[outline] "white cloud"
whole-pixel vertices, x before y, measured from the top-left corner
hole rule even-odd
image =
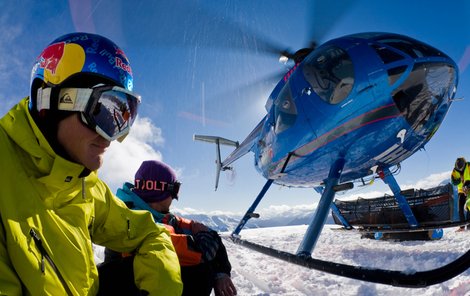
[[[151,119],[146,117],[143,118],[137,117],[135,122],[128,137],[121,144],[126,142],[131,138],[140,142],[149,143],[159,145],[163,145],[164,140],[161,129],[153,125]]]
[[[150,144],[162,145],[164,142],[161,129],[155,126],[149,118],[143,118],[137,117],[132,128],[130,133],[122,143],[114,141],[105,154],[103,167],[99,171],[99,175],[110,187],[114,192],[125,182],[132,182],[134,178],[135,173],[139,167],[142,161],[151,159],[162,160],[162,156],[160,152],[154,149]]]
[[[417,181],[415,184],[399,184],[402,190],[407,189],[413,188],[418,189],[425,189],[432,188],[438,186],[443,182],[451,181],[450,180],[451,171],[448,171],[439,173],[432,174],[425,178]],[[371,191],[360,193],[349,194],[345,194],[345,196],[337,197],[338,200],[352,200],[356,199],[360,197],[366,199],[370,198],[374,198],[382,196],[385,194],[392,195],[392,192],[386,187],[388,190],[382,192],[380,191]]]
[[[450,182],[451,171],[447,171],[445,172],[444,172],[433,174],[423,179],[418,181],[416,184],[412,185],[403,185],[403,189],[410,188],[424,189],[429,188],[435,187],[445,181],[449,181]]]
[[[392,194],[391,191],[392,190],[388,190],[383,192],[379,191],[370,191],[368,192],[351,194],[339,197],[338,200],[354,200],[360,197],[366,199],[379,197],[385,195],[383,194],[388,194],[388,195]]]

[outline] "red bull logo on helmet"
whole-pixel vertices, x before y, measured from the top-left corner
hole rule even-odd
[[[44,72],[44,80],[46,83],[59,84],[71,75],[81,71],[85,63],[85,51],[79,44],[60,42],[48,46],[42,53],[38,59],[39,68],[42,68]]]
[[[55,74],[57,66],[62,57],[63,56],[65,43],[64,42],[60,42],[52,45],[48,47],[44,50],[42,54],[39,58],[39,67],[49,70],[51,73]]]

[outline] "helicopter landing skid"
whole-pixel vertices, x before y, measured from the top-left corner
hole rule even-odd
[[[417,288],[422,288],[446,281],[458,275],[466,270],[470,267],[470,250],[455,260],[447,264],[435,269],[415,272],[378,269],[350,265],[316,259],[309,256],[297,255],[261,245],[241,239],[237,236],[233,235],[228,237],[235,243],[266,255],[294,264],[302,266],[307,268],[325,272],[336,275],[358,280],[400,287]]]

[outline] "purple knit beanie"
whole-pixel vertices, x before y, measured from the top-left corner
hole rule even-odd
[[[176,175],[173,169],[169,166],[162,162],[154,160],[149,160],[143,162],[135,175],[135,179],[133,192],[136,194],[146,202],[156,202],[164,200],[172,195],[168,185],[177,183]],[[177,198],[177,196],[173,196],[173,198]]]

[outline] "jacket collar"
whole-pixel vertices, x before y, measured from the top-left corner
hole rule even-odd
[[[0,124],[9,136],[30,158],[27,162],[27,173],[35,177],[41,183],[45,185],[48,189],[53,191],[65,189],[77,186],[80,178],[80,174],[85,170],[84,166],[67,160],[56,154],[49,144],[32,117],[29,112],[28,105],[29,98],[24,98],[15,106],[0,120]],[[95,178],[91,178],[96,180],[96,173],[94,173]]]
[[[150,212],[154,217],[155,221],[159,221],[165,216],[161,213],[160,213],[152,208],[143,200],[136,194],[131,190],[134,188],[134,185],[128,182],[127,182],[123,185],[122,189],[118,189],[117,195],[120,199],[126,203],[130,203],[129,202],[133,203],[132,209],[141,210],[146,210]]]

